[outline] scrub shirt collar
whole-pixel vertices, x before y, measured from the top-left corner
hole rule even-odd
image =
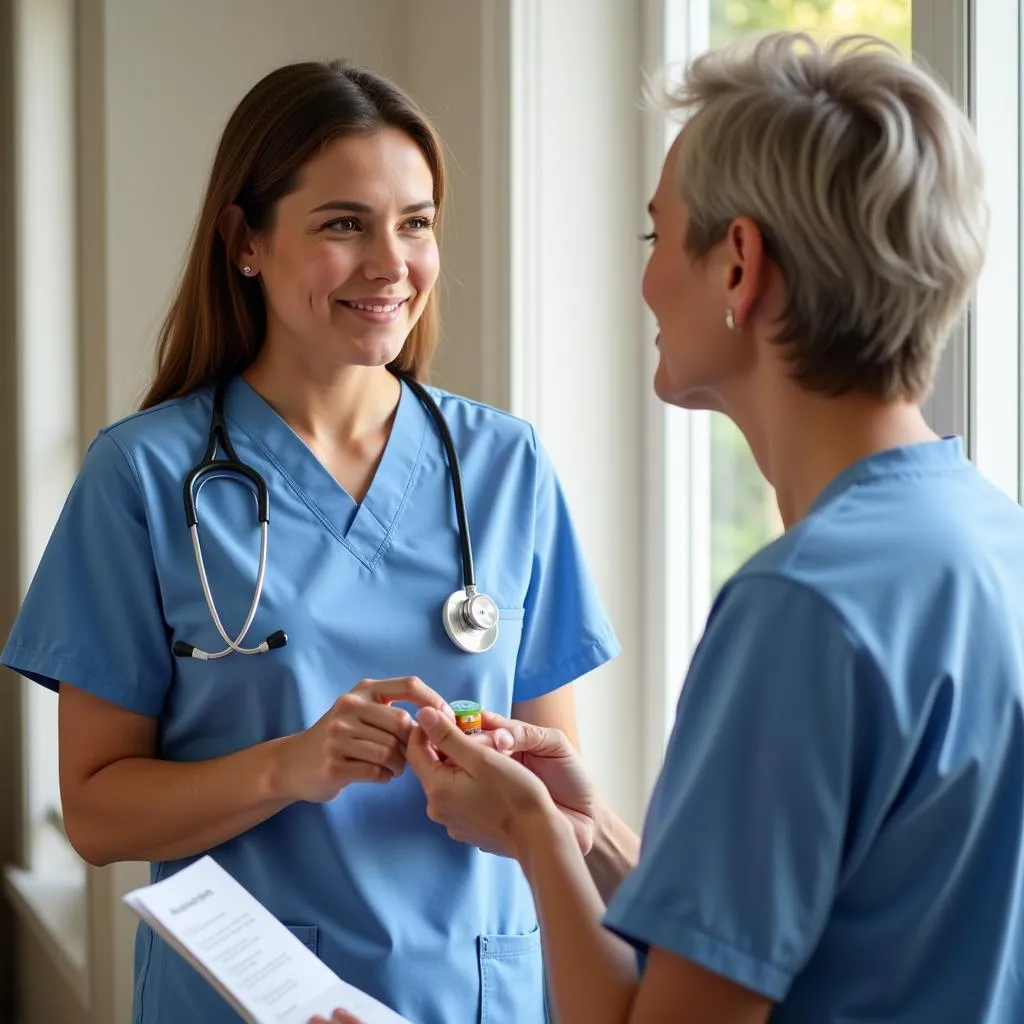
[[[263,457],[288,481],[317,517],[368,567],[373,567],[403,506],[422,455],[425,440],[431,425],[428,414],[406,383],[401,381],[401,393],[390,436],[363,502],[357,504],[303,441],[267,402],[242,377],[235,377],[228,385],[225,395],[225,409],[229,430],[236,439],[238,430],[244,431]],[[274,503],[271,492],[271,522]]]
[[[964,455],[962,439],[958,436],[948,436],[937,440],[896,447],[873,454],[855,462],[837,475],[816,498],[809,509],[808,514],[815,512],[852,487],[870,480],[905,474],[916,474],[942,472],[969,467],[970,463]]]

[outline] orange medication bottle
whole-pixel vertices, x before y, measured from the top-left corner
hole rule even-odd
[[[450,706],[455,715],[457,725],[463,733],[470,735],[481,731],[482,725],[482,707],[474,701],[460,700],[451,703]]]

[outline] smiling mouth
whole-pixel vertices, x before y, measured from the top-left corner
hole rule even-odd
[[[349,308],[365,312],[383,314],[387,314],[395,312],[409,300],[403,299],[396,302],[387,303],[371,302],[363,302],[351,300],[337,300],[343,305]]]

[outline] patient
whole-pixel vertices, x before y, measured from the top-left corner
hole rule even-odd
[[[968,121],[935,82],[878,41],[846,40],[822,50],[801,35],[777,34],[698,58],[671,102],[686,121],[669,153],[650,210],[654,228],[642,292],[660,327],[656,394],[676,407],[718,409],[737,423],[776,495],[787,531],[737,572],[719,592],[687,677],[637,857],[633,837],[598,801],[577,756],[558,733],[490,717],[484,727],[509,729],[516,744],[513,758],[473,744],[437,712],[422,710],[406,754],[426,793],[429,815],[457,839],[520,861],[538,908],[555,1019],[561,1024],[867,1024],[1020,1024],[1024,1004],[1024,510],[978,475],[958,438],[938,438],[920,413],[946,340],[965,307],[982,265],[986,224],[979,155]]]

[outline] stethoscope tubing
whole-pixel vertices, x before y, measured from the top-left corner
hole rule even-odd
[[[436,403],[422,385],[412,377],[401,373],[396,373],[413,391],[427,410],[435,424],[445,449],[451,481],[460,539],[464,589],[468,592],[475,592],[475,574],[471,539],[460,464],[448,424]]]
[[[214,661],[230,654],[256,654],[287,645],[287,635],[279,629],[255,647],[243,647],[243,642],[255,618],[262,594],[267,564],[269,521],[269,496],[266,482],[258,472],[239,459],[230,440],[223,411],[225,386],[221,384],[214,389],[208,444],[201,461],[189,471],[183,483],[182,496],[196,564],[207,609],[225,648],[217,652],[205,652],[183,641],[176,641],[173,647],[175,655]],[[243,626],[234,639],[229,635],[218,613],[206,570],[199,533],[198,493],[214,475],[233,475],[243,478],[255,496],[261,532],[259,561],[253,597]],[[446,631],[456,646],[470,654],[489,650],[497,638],[497,610],[491,598],[477,593],[471,538],[460,463],[449,427],[436,402],[421,383],[402,371],[389,367],[393,374],[408,385],[431,417],[445,449],[459,532],[463,582],[463,591],[451,595],[445,603],[443,617]],[[217,459],[218,447],[226,457]]]
[[[268,518],[260,522],[260,551],[256,584],[252,601],[244,623],[237,636],[233,640],[228,634],[218,613],[206,572],[198,530],[198,522],[190,526],[190,531],[196,563],[204,596],[208,610],[219,634],[226,645],[225,649],[214,653],[198,652],[203,661],[221,658],[231,653],[248,654],[262,653],[269,648],[266,640],[253,648],[246,648],[241,645],[254,620],[262,593],[266,567],[268,543]]]

